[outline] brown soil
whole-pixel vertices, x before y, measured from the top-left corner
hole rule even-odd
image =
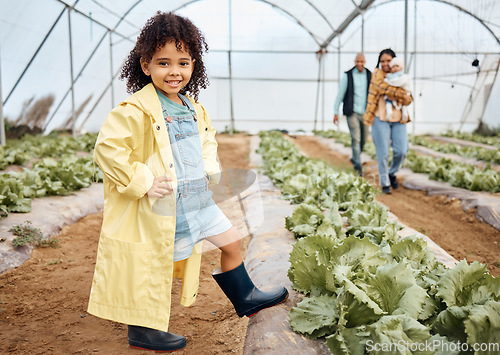
[[[151,352],[131,349],[127,345],[127,326],[96,318],[86,312],[102,218],[102,212],[85,217],[73,225],[65,227],[56,238],[60,240],[60,249],[42,248],[34,250],[30,259],[19,267],[0,276],[0,354],[86,354],[91,353],[114,354],[150,354]],[[239,318],[230,303],[220,290],[211,276],[211,271],[219,266],[220,253],[218,249],[203,254],[199,294],[194,305],[187,308],[179,305],[180,282],[176,282],[173,289],[172,316],[170,326],[171,332],[187,336],[187,348],[175,354],[214,354],[229,353],[242,354],[248,322],[247,318]],[[242,135],[226,136],[218,136],[220,160],[224,168],[244,169],[248,167],[249,137]],[[236,212],[224,210],[229,215]],[[249,238],[245,238],[243,245],[247,244]]]
[[[457,260],[465,259],[469,262],[478,261],[487,265],[488,269],[492,275],[496,276],[500,275],[500,231],[488,224],[477,220],[474,210],[465,212],[462,208],[459,200],[453,199],[451,200],[444,196],[428,196],[426,192],[407,189],[401,186],[389,195],[378,195],[376,199],[385,205],[406,225],[428,236]],[[353,170],[349,160],[350,156],[345,156],[326,147],[311,136],[294,136],[292,139],[304,153],[311,157],[324,159],[333,165]],[[367,164],[363,167],[366,179],[372,182],[374,186],[378,187],[378,178],[376,162]]]

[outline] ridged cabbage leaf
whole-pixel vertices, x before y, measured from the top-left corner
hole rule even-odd
[[[306,334],[313,339],[333,333],[336,331],[338,318],[339,318],[335,304],[335,298],[325,295],[321,295],[303,299],[297,306],[292,308],[290,312],[290,327],[296,332]]]
[[[386,312],[391,315],[404,314],[417,319],[419,315],[423,310],[423,306],[429,296],[423,288],[417,285],[413,272],[406,262],[394,262],[380,266],[375,273],[367,279],[364,289],[371,299],[372,299]]]
[[[288,271],[288,276],[292,283],[292,287],[296,290],[306,294],[310,293],[313,286],[323,289],[326,293],[326,278],[327,268],[331,258],[330,251],[332,251],[339,241],[339,240],[326,236],[313,235],[305,238],[298,239],[293,246],[289,259],[291,265]]]
[[[478,262],[474,262],[469,264],[463,259],[453,268],[443,274],[437,284],[438,289],[437,296],[441,298],[448,306],[457,306],[461,307],[470,305],[474,303],[484,303],[488,298],[493,297],[498,300],[500,296],[498,292],[500,279],[493,278],[488,272],[485,265]]]
[[[364,327],[360,327],[356,328],[341,328],[335,333],[326,337],[326,343],[330,350],[332,354],[339,355],[355,355],[364,354],[365,344]]]
[[[468,334],[467,341],[470,345],[477,344],[487,344],[492,346],[496,343],[496,347],[476,352],[476,354],[496,354],[500,353],[500,302],[493,300],[489,300],[483,305],[476,305],[470,308],[470,317],[464,321],[465,331]]]
[[[432,324],[433,329],[440,334],[457,341],[472,343],[467,334],[473,339],[482,337],[474,330],[482,327],[487,333],[492,332],[491,337],[498,339],[500,335],[500,330],[498,326],[500,318],[500,313],[492,314],[493,318],[483,318],[479,315],[486,310],[498,310],[498,302],[500,298],[500,279],[495,278],[488,273],[485,265],[475,262],[468,264],[463,260],[453,268],[446,271],[436,284],[438,290],[436,294],[448,307],[439,313]]]
[[[424,348],[420,352],[417,346],[413,352],[412,344],[424,344],[430,339],[431,335],[428,328],[420,323],[415,319],[407,315],[399,314],[401,315],[390,315],[384,316],[377,322],[367,326],[367,330],[370,334],[365,343],[367,351],[371,354],[379,354],[383,355],[396,354],[433,354],[433,351],[428,351]],[[379,348],[374,344],[380,344]]]
[[[288,271],[293,288],[310,295],[291,310],[290,315],[294,330],[313,338],[325,335],[326,342],[333,354],[455,354],[459,342],[498,344],[500,319],[500,280],[491,276],[484,265],[462,261],[452,269],[448,269],[436,259],[424,240],[414,237],[399,240],[397,233],[401,226],[389,220],[387,210],[373,199],[375,192],[367,181],[354,175],[334,171],[327,165],[301,155],[296,147],[279,134],[260,134],[268,148],[276,143],[282,148],[281,157],[276,153],[264,164],[268,170],[278,169],[288,159],[288,179],[282,174],[287,198],[294,203],[306,203],[309,207],[301,207],[295,216],[287,217],[287,228],[307,236],[297,240],[290,255],[291,266]],[[436,159],[421,157],[410,158],[411,164],[425,170],[434,179],[456,179],[455,183],[468,184],[468,188],[481,184],[474,167],[461,168],[451,160],[442,160],[439,165]],[[406,348],[386,349],[373,349],[370,345],[376,342],[387,345],[401,343],[408,346],[432,342],[440,343],[444,348],[410,350]],[[492,174],[487,184],[495,184],[498,175]]]
[[[347,279],[356,283],[356,279],[364,280],[381,265],[385,264],[386,262],[379,247],[367,239],[361,239],[351,236],[345,239],[332,250],[329,268],[329,272],[326,276],[326,286],[330,291],[335,292],[337,288],[342,286],[343,280]]]

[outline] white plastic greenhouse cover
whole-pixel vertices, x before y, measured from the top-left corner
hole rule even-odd
[[[415,133],[439,132],[448,129],[470,131],[483,122],[493,129],[500,126],[500,81],[497,75],[500,61],[500,0],[193,0],[189,1],[167,0],[21,0],[13,1],[1,0],[0,5],[0,99],[0,113],[10,121],[23,122],[27,112],[40,110],[46,133],[54,129],[73,128],[76,132],[97,131],[110,110],[127,96],[124,82],[115,79],[144,22],[157,11],[172,11],[189,18],[204,32],[210,48],[206,61],[211,84],[198,98],[209,111],[217,130],[234,129],[254,133],[263,129],[305,130],[333,128],[333,104],[342,73],[352,67],[357,52],[365,52],[368,69],[374,70],[380,50],[390,48],[405,59],[406,69],[412,78],[414,102],[411,108],[414,118],[408,131]],[[34,102],[47,98],[54,101],[47,115]]]

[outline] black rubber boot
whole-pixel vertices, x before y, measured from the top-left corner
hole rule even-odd
[[[254,315],[262,309],[268,308],[283,302],[288,298],[288,292],[285,287],[281,287],[268,292],[264,292],[255,287],[248,274],[243,263],[235,269],[223,273],[215,271],[212,275],[215,280],[233,305],[239,317],[247,316],[250,317]]]
[[[128,339],[130,347],[138,349],[151,350],[158,352],[170,352],[182,349],[186,346],[186,338],[182,336],[176,335],[171,333],[143,327],[128,325]]]
[[[390,184],[393,189],[397,189],[399,186],[399,184],[395,175],[391,174],[389,174]]]

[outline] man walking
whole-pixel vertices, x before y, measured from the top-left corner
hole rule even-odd
[[[334,124],[338,124],[338,115],[340,103],[343,102],[343,114],[347,116],[347,121],[351,136],[352,150],[352,156],[351,161],[359,175],[363,176],[361,157],[362,150],[369,133],[368,126],[364,125],[363,120],[363,116],[366,106],[369,85],[371,78],[371,71],[364,67],[365,63],[365,56],[361,53],[357,53],[355,60],[355,66],[349,70],[345,72],[340,82],[337,96],[334,105]]]

